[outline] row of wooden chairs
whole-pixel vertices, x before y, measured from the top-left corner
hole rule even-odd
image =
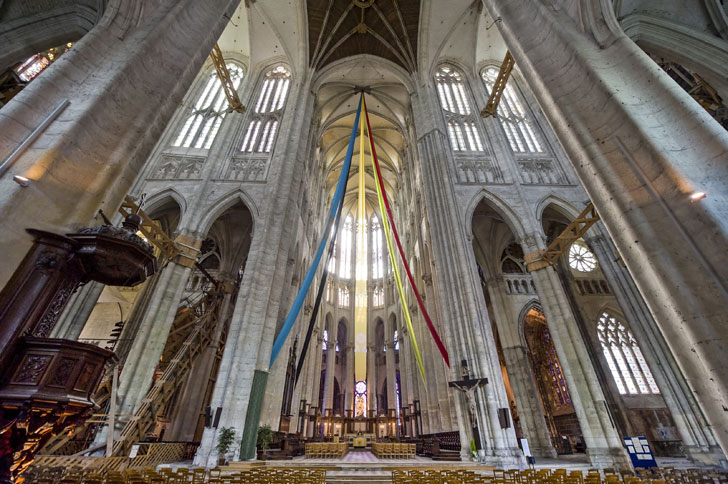
[[[305,458],[343,458],[348,453],[349,447],[349,443],[305,443]]]
[[[585,474],[580,470],[568,471],[564,469],[514,470],[494,469],[482,471],[434,469],[424,467],[393,471],[393,484],[466,484],[477,483],[500,484],[694,484],[728,484],[728,473],[701,469],[639,469],[635,472],[628,470],[616,471],[610,468],[604,469],[591,469]]]
[[[474,471],[464,470],[426,470],[410,470],[404,471],[396,470],[392,471],[392,480],[393,484],[473,484],[492,483],[491,479]]]
[[[109,471],[104,475],[94,472],[83,473],[69,472],[55,478],[48,476],[40,477],[28,476],[23,484],[204,484],[316,484],[325,484],[326,470],[301,467],[291,468],[258,466],[244,471],[227,472],[219,468],[211,469],[209,473],[203,468],[190,469],[182,468],[175,470],[168,468],[157,470],[153,468],[141,469],[129,469],[122,471]]]
[[[414,459],[416,452],[416,444],[400,443],[372,443],[372,453],[379,458],[388,459]]]
[[[688,469],[660,468],[628,470],[601,469],[590,469],[586,474],[579,470],[551,469],[508,470],[493,468],[457,469],[436,468],[422,466],[401,470],[394,468],[392,472],[393,484],[471,484],[475,483],[504,484],[728,484],[728,472],[693,468]],[[22,484],[243,484],[248,483],[259,484],[324,484],[326,475],[326,469],[301,466],[293,468],[281,466],[267,466],[262,463],[253,463],[241,470],[215,468],[208,471],[203,468],[163,468],[158,470],[152,467],[141,469],[110,470],[103,473],[97,470],[65,469],[52,469],[39,473],[27,473]],[[347,444],[320,443],[313,446],[328,446],[328,451],[345,452],[349,449]],[[385,451],[388,445],[409,445],[381,443],[375,452]]]

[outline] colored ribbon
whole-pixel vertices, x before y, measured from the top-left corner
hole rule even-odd
[[[410,339],[423,382],[426,383],[425,371],[416,338],[400,275],[389,225],[385,219],[383,225],[390,261],[392,265],[395,281]],[[385,215],[384,192],[383,183],[379,176],[374,176],[380,212]],[[374,151],[372,151],[371,161],[373,170],[377,170]],[[367,128],[371,145],[373,146],[372,131],[367,123]],[[366,106],[364,110],[367,117]]]
[[[418,304],[431,334],[448,368],[450,367],[449,356],[447,351],[431,319],[416,285],[403,250],[391,210],[381,174],[370,124],[365,98],[363,98],[364,113],[371,147],[371,152],[374,164],[375,174],[375,178],[377,182],[377,187],[381,186],[382,195],[384,207],[392,229],[398,250],[411,286],[416,297]],[[383,217],[384,215],[384,209],[380,207]]]
[[[344,199],[342,196],[332,231],[332,237],[329,243],[329,249],[324,264],[324,268],[318,290],[308,327],[306,335],[299,358],[296,370],[294,385],[294,389],[299,379],[307,353],[318,313],[322,301],[328,274],[328,266],[334,251],[342,212],[343,213]]]
[[[272,367],[288,336],[302,307],[315,275],[317,269],[320,263],[329,236],[329,232],[325,230],[320,244],[313,262],[306,274],[306,276],[280,331],[273,344],[269,367]],[[356,135],[356,131],[359,123],[363,100],[363,93],[362,93],[356,115],[344,162],[342,169],[333,198],[328,220],[327,227],[335,220],[336,214],[344,196],[350,169]]]

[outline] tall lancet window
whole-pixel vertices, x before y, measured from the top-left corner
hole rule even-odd
[[[339,270],[338,274],[340,278],[345,279],[351,278],[352,261],[354,228],[354,222],[351,216],[347,216],[343,225],[340,236],[340,257]]]
[[[290,85],[291,79],[291,72],[285,66],[278,66],[271,69],[264,74],[264,79],[254,106],[251,118],[244,135],[240,151],[251,153],[269,153],[273,146]]]
[[[191,112],[186,119],[172,145],[176,147],[203,149],[209,149],[228,110],[229,106],[221,83],[214,70],[208,77],[203,89],[194,104]],[[243,78],[243,69],[235,64],[227,64],[227,68],[232,79],[234,88],[238,88]]]
[[[535,122],[525,106],[525,102],[511,80],[507,84],[500,101],[497,112],[500,123],[504,130],[512,150],[516,153],[546,153],[543,144],[535,126]],[[489,95],[492,90],[499,72],[497,68],[489,67],[480,72]]]
[[[376,216],[371,219],[372,254],[372,279],[381,279],[384,275],[384,257],[382,236],[382,229],[378,218]]]
[[[449,65],[442,65],[436,73],[436,83],[441,106],[445,114],[449,138],[454,152],[483,152],[484,148],[466,91],[464,80],[462,74]]]
[[[638,344],[631,332],[617,319],[605,311],[597,321],[597,334],[610,371],[620,394],[659,394],[660,392]]]
[[[337,238],[334,245],[333,251],[329,260],[329,264],[328,265],[327,270],[330,275],[334,275],[336,272],[336,263],[337,259],[338,249],[340,245],[340,240]],[[334,237],[334,227],[332,227],[330,232],[329,239],[330,240]]]

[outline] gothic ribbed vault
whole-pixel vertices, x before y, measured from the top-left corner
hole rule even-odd
[[[381,57],[396,63],[411,72],[415,70],[416,62],[420,0],[353,0],[349,2],[332,0],[307,0],[307,6],[309,29],[309,64],[319,69],[339,59],[360,54],[369,54]]]

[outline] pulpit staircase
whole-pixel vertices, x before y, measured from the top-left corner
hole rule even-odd
[[[220,293],[206,293],[190,306],[184,305],[178,310],[163,352],[158,370],[160,374],[143,400],[138,410],[131,416],[114,443],[113,456],[127,456],[132,445],[145,439],[146,435],[154,428],[157,416],[164,413],[177,391],[181,391],[193,366],[205,348],[217,338],[218,352],[224,347],[226,324],[221,333],[217,334],[222,298]],[[95,414],[88,422],[86,427],[77,427],[74,432],[56,436],[47,444],[41,453],[45,455],[65,455],[80,454],[92,444],[95,433],[89,429],[89,425],[107,423],[108,414]],[[111,375],[106,375],[95,394],[94,399],[100,409],[107,409],[111,394]]]

